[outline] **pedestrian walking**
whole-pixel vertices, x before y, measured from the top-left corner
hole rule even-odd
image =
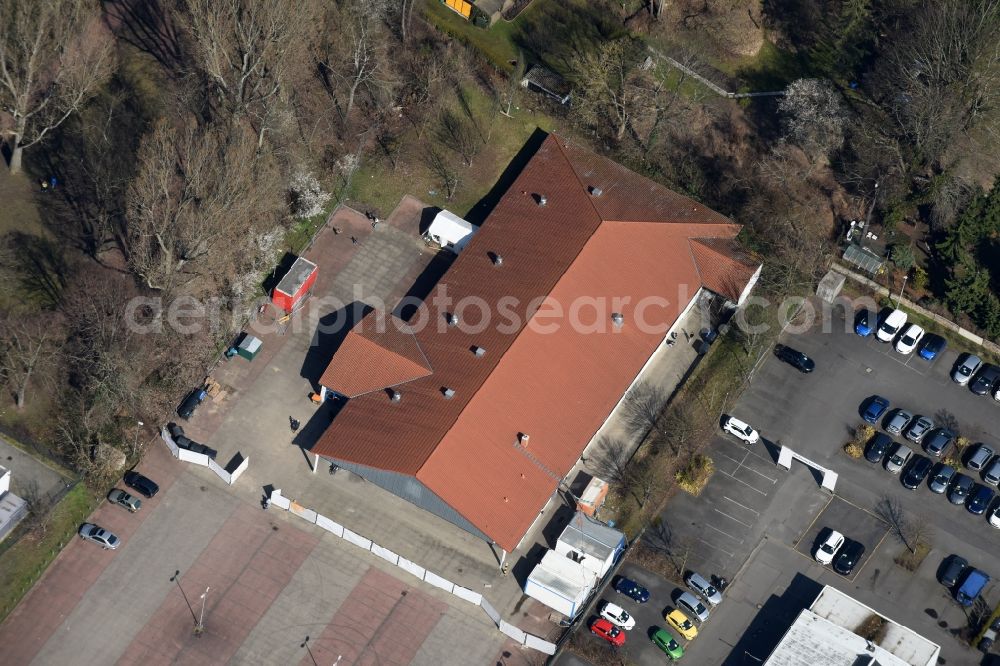
[[[292,433],[297,432],[300,426],[300,422],[296,419],[292,417],[288,417],[290,418],[290,425]]]
[[[358,240],[356,237],[352,236],[351,239],[351,241],[353,245],[357,245],[359,241]]]

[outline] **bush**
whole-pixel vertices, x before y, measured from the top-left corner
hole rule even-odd
[[[845,444],[843,448],[844,452],[851,457],[856,459],[862,457],[865,444],[875,435],[875,428],[869,424],[863,423],[853,429],[853,436],[852,440]]]
[[[856,628],[854,633],[867,640],[877,645],[884,639],[888,628],[886,620],[882,616],[872,613]]]
[[[675,479],[679,487],[689,493],[696,496],[701,493],[714,472],[714,462],[710,457],[700,454],[695,454],[685,466],[676,472]]]
[[[909,271],[913,266],[915,262],[914,254],[912,249],[909,245],[903,244],[894,244],[891,249],[891,260],[898,268],[904,271]]]
[[[861,458],[863,456],[864,450],[862,446],[855,442],[852,441],[845,444],[843,448],[844,452],[852,458],[857,459]]]
[[[912,288],[917,291],[922,291],[928,286],[928,275],[926,270],[919,266],[914,266],[912,270],[912,276],[911,280]]]
[[[908,548],[904,548],[902,552],[894,560],[895,563],[906,570],[912,572],[916,570],[930,551],[930,546],[921,542],[916,545],[915,552],[911,552]]]

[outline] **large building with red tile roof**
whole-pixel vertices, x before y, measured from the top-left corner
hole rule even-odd
[[[509,552],[515,549],[596,433],[684,312],[705,289],[737,304],[745,300],[761,269],[733,241],[741,227],[709,208],[554,135],[549,135],[409,322],[378,311],[367,314],[346,337],[323,376],[322,385],[348,398],[312,451]]]

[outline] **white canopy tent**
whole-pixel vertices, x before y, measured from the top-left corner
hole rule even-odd
[[[428,242],[436,244],[444,248],[452,250],[456,254],[460,252],[476,232],[476,228],[470,223],[447,210],[441,210],[434,218],[424,235],[424,239]]]

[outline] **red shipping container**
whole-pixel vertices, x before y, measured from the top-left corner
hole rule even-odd
[[[299,256],[271,294],[274,305],[282,309],[287,313],[294,311],[309,292],[316,280],[318,268],[314,263]]]

